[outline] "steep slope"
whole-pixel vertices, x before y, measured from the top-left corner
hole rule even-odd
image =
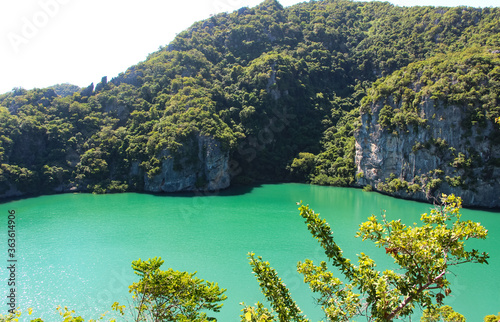
[[[361,108],[361,124],[356,133],[356,161],[358,176],[357,182],[361,185],[369,185],[381,191],[403,197],[425,200],[442,193],[461,195],[465,204],[472,206],[500,207],[500,126],[494,122],[500,114],[500,57],[499,53],[477,48],[454,54],[440,55],[418,63],[413,63],[374,85]]]
[[[51,89],[16,90],[0,97],[0,170],[0,195],[76,190],[100,192],[115,191],[169,191],[226,188],[231,182],[274,181],[292,180],[345,186],[355,185],[355,133],[361,101],[376,80],[410,64],[443,53],[462,51],[468,47],[478,45],[494,49],[500,47],[500,9],[415,7],[401,8],[386,3],[337,0],[314,1],[284,8],[275,0],[266,0],[261,5],[215,16],[197,23],[179,35],[167,46],[108,82],[106,76],[98,83],[64,98]]]

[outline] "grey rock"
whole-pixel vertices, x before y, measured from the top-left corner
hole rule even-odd
[[[91,83],[89,86],[84,89],[81,90],[81,96],[85,97],[89,97],[93,94],[94,88],[94,83]]]
[[[229,153],[222,151],[220,143],[212,137],[202,135],[198,135],[192,144],[182,147],[181,155],[185,156],[180,158],[180,170],[175,158],[169,151],[164,151],[162,155],[161,173],[150,178],[147,174],[144,174],[144,190],[150,192],[170,192],[193,191],[214,191],[227,188],[230,184],[229,163]]]
[[[431,99],[424,99],[419,106],[420,117],[426,120],[425,125],[409,126],[406,131],[399,129],[394,133],[386,128],[382,128],[378,121],[380,111],[384,105],[380,102],[371,105],[370,111],[361,112],[361,125],[355,134],[356,142],[356,152],[355,161],[357,168],[357,185],[361,186],[370,185],[375,189],[393,174],[397,178],[412,183],[416,176],[425,178],[432,171],[439,169],[445,173],[440,177],[458,177],[465,178],[465,184],[458,186],[452,186],[445,179],[432,196],[427,192],[420,191],[416,192],[398,191],[391,195],[404,198],[425,201],[432,201],[432,197],[438,197],[441,193],[452,194],[462,197],[464,205],[469,206],[499,208],[500,204],[500,168],[487,161],[500,158],[500,150],[494,146],[492,140],[496,125],[488,120],[485,127],[474,126],[469,130],[462,125],[466,115],[466,106],[446,106]],[[481,159],[479,165],[470,170],[452,166],[453,161],[458,153],[463,153],[467,158],[473,154]],[[436,138],[445,143],[443,149],[428,143],[435,142]]]

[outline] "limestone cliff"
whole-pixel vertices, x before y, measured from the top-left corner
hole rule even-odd
[[[442,193],[453,193],[462,197],[465,205],[487,207],[500,207],[500,168],[498,162],[500,158],[500,151],[494,141],[498,139],[498,126],[488,120],[483,127],[475,126],[469,129],[463,125],[467,114],[467,108],[463,106],[445,106],[442,102],[427,98],[419,104],[419,116],[423,121],[420,125],[410,126],[405,130],[384,127],[379,123],[380,113],[384,106],[381,102],[371,104],[370,109],[361,112],[361,125],[356,133],[356,149],[357,183],[362,186],[370,185],[377,190],[401,197],[419,200],[427,200]],[[391,106],[395,109],[399,106]]]
[[[158,171],[153,175],[148,174],[138,161],[131,162],[128,171],[128,183],[135,184],[130,186],[130,191],[141,191],[158,193],[165,192],[206,191],[214,191],[228,188],[230,184],[229,151],[223,149],[220,142],[216,139],[199,133],[188,140],[174,153],[164,149],[158,157],[162,161]],[[0,187],[0,199],[26,196],[39,194],[38,188],[43,187],[45,193],[83,192],[93,191],[91,189],[98,181],[89,179],[66,182],[62,177],[50,186],[45,181],[45,185],[34,180],[17,181],[14,176],[9,174],[5,165],[0,170],[0,175],[7,176],[8,184],[3,183]],[[109,179],[102,186],[101,192],[114,192],[113,188],[108,184],[113,182]],[[74,162],[73,168],[77,168],[82,166],[81,162]],[[69,154],[66,160],[72,159]],[[116,167],[112,163],[110,167]]]
[[[356,147],[357,184],[363,186],[369,185],[376,190],[400,197],[429,201],[443,193],[453,193],[462,197],[466,206],[500,207],[500,126],[494,121],[500,114],[499,96],[500,92],[500,57],[496,51],[480,48],[473,48],[462,52],[438,55],[424,61],[413,63],[389,76],[376,82],[361,105],[361,124],[355,133]]]
[[[159,174],[152,176],[144,174],[144,190],[150,192],[169,192],[192,191],[213,191],[227,188],[230,184],[229,163],[229,152],[222,151],[220,143],[216,140],[209,136],[199,135],[191,142],[182,147],[180,153],[176,156],[167,151],[162,152],[161,170]]]

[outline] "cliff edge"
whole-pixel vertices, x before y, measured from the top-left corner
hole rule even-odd
[[[500,86],[500,64],[498,54],[478,51],[463,53],[449,57],[440,57],[414,64],[376,84],[361,108],[361,124],[355,134],[356,150],[357,184],[399,197],[428,201],[442,193],[449,194],[453,193],[462,197],[465,205],[483,207],[500,207],[500,125],[494,122],[498,114],[498,94]]]

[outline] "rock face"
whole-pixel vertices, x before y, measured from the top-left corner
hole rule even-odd
[[[498,149],[498,126],[487,120],[482,126],[466,127],[464,121],[467,116],[466,107],[454,106],[444,106],[441,102],[430,99],[423,99],[417,111],[424,124],[410,125],[405,129],[394,129],[384,128],[378,123],[380,111],[383,107],[381,103],[372,104],[369,110],[361,111],[361,127],[356,132],[356,148],[357,184],[361,186],[371,185],[374,189],[404,198],[427,201],[433,196],[438,196],[442,193],[460,195],[465,206],[492,207],[500,208],[500,149]],[[396,179],[391,186],[390,182]]]
[[[144,176],[144,190],[150,192],[169,192],[192,191],[213,191],[227,188],[230,184],[229,161],[229,152],[223,152],[220,145],[216,140],[209,136],[199,135],[192,143],[182,147],[180,153],[181,157],[176,157],[167,151],[163,152],[161,166],[161,172],[157,175],[150,177],[146,174]]]
[[[9,186],[6,190],[5,188],[5,192],[1,193],[0,194],[0,198],[9,198],[20,197],[26,194],[20,191],[13,185],[9,185]]]
[[[140,166],[138,161],[132,162],[128,173],[131,180],[138,183],[132,191],[140,191],[157,193],[166,192],[205,191],[215,191],[228,188],[230,184],[229,152],[222,149],[220,142],[210,136],[199,134],[194,136],[179,148],[174,154],[165,149],[158,157],[161,166],[156,175],[150,176]],[[0,186],[0,198],[12,198],[39,194],[34,183],[31,187],[19,186],[15,183]],[[98,183],[89,180],[80,182],[63,182],[49,189],[53,193],[59,193],[88,191],[88,186]]]

